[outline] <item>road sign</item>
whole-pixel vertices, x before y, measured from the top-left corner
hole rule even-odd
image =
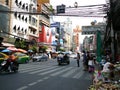
[[[84,35],[88,34],[86,35],[90,34],[94,34],[98,31],[100,31],[102,35],[105,31],[106,27],[106,25],[94,25],[92,26],[82,26],[82,34]]]

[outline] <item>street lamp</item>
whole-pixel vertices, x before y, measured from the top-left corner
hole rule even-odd
[[[78,7],[78,3],[76,1],[74,4],[75,9],[76,8]]]

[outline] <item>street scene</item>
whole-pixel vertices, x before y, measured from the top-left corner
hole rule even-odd
[[[120,90],[120,29],[120,0],[59,0],[58,1],[54,0],[0,0],[0,82],[0,90]]]
[[[19,71],[17,73],[3,74],[0,75],[0,79],[2,83],[1,84],[0,89],[3,90],[10,90],[8,89],[15,90],[40,90],[38,89],[45,90],[80,90],[81,87],[82,89],[83,90],[87,90],[92,81],[92,74],[91,74],[87,72],[83,71],[82,60],[80,63],[80,67],[77,67],[77,63],[75,59],[71,59],[70,61],[70,65],[64,65],[58,66],[57,60],[55,59],[51,59],[53,60],[50,60],[42,62],[32,62],[25,64],[21,64],[19,67]]]

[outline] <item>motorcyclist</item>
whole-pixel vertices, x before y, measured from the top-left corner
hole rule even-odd
[[[16,66],[18,64],[16,60],[18,58],[16,57],[12,54],[10,54],[8,60],[7,61],[8,65],[8,69],[11,73],[12,69],[12,64],[14,63]]]
[[[68,60],[69,58],[67,54],[65,54],[63,58],[64,60]]]

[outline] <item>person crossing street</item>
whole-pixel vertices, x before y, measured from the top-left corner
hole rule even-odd
[[[77,66],[80,67],[80,55],[78,51],[77,54]]]

